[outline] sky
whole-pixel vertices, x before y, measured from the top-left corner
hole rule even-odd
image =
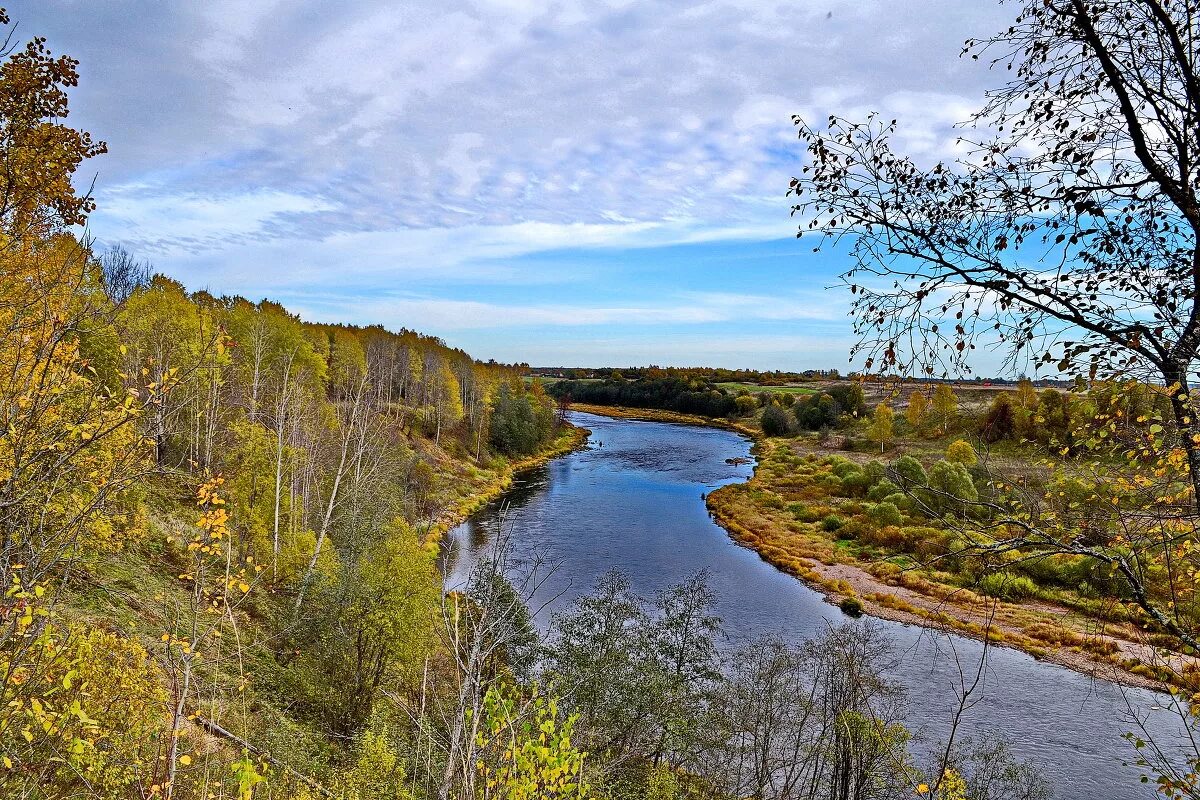
[[[1000,31],[1017,9],[983,0],[735,0],[694,3],[605,0],[435,2],[275,0],[9,0],[19,39],[45,35],[52,50],[79,58],[82,83],[72,91],[70,123],[107,142],[110,152],[85,164],[79,179],[96,187],[90,230],[101,248],[119,244],[192,289],[277,300],[309,320],[404,327],[435,335],[479,358],[550,366],[701,365],[790,370],[846,366],[852,336],[846,291],[833,286],[848,263],[844,250],[822,252],[797,241],[786,188],[805,160],[791,120],[880,113],[900,119],[899,149],[925,159],[953,157],[956,130],[999,76],[959,54],[964,39]]]

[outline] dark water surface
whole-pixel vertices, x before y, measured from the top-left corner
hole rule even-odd
[[[609,418],[572,411],[572,422],[593,430],[589,447],[522,475],[504,498],[449,533],[443,558],[447,586],[461,585],[471,566],[496,535],[501,506],[507,506],[505,521],[518,556],[541,554],[557,564],[533,598],[539,626],[547,625],[554,610],[566,608],[577,595],[588,592],[602,574],[615,566],[628,576],[636,592],[646,597],[703,569],[709,570],[726,632],[734,639],[762,633],[778,633],[795,640],[812,637],[831,624],[847,622],[846,616],[801,582],[774,569],[749,550],[735,545],[709,517],[701,494],[751,476],[752,465],[727,466],[725,458],[749,456],[751,442],[733,433],[709,428]],[[1138,782],[1138,769],[1122,765],[1133,756],[1120,734],[1131,729],[1130,706],[1148,716],[1157,740],[1178,732],[1178,720],[1157,705],[1169,702],[1164,696],[1141,690],[1123,690],[1003,647],[990,649],[983,699],[971,709],[960,729],[968,734],[999,731],[1020,755],[1035,762],[1052,781],[1056,797],[1098,800],[1153,797],[1155,792]],[[926,740],[944,736],[955,705],[959,675],[956,660],[972,671],[983,650],[979,643],[956,636],[935,636],[916,626],[878,621],[892,638],[899,664],[891,676],[909,692],[909,727]]]

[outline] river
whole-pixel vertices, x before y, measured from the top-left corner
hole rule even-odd
[[[720,486],[749,479],[753,465],[731,466],[725,459],[750,456],[751,442],[735,433],[703,427],[621,419],[571,412],[571,422],[593,430],[588,447],[519,476],[509,493],[448,534],[442,559],[447,587],[461,585],[474,562],[496,536],[501,507],[518,556],[543,555],[555,565],[532,599],[536,623],[544,629],[554,611],[567,607],[577,595],[588,592],[602,574],[615,566],[629,577],[635,591],[644,596],[707,568],[727,634],[734,639],[767,632],[801,640],[849,619],[815,591],[764,562],[753,552],[734,544],[709,517],[702,495]],[[1179,733],[1179,720],[1164,708],[1170,698],[1149,691],[1118,688],[1006,648],[990,648],[982,698],[969,712],[960,730],[967,735],[997,730],[1017,754],[1035,763],[1051,781],[1057,798],[1117,799],[1155,797],[1152,787],[1140,784],[1138,768],[1122,765],[1133,753],[1120,734],[1131,729],[1131,708],[1145,716],[1158,741]],[[962,637],[933,634],[917,626],[880,621],[892,638],[898,664],[891,677],[908,690],[910,727],[917,735],[916,749],[944,734],[954,708],[959,675],[955,660],[973,669],[983,651],[982,644]]]

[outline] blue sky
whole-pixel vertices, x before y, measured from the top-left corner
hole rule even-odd
[[[51,47],[81,59],[82,83],[73,93],[71,121],[109,142],[110,153],[88,165],[99,205],[90,229],[102,246],[119,243],[193,289],[277,300],[308,318],[411,328],[440,336],[478,357],[538,364],[621,365],[645,363],[791,369],[845,365],[851,340],[845,292],[828,288],[846,265],[844,252],[814,253],[796,240],[785,189],[804,156],[790,120],[879,111],[902,120],[901,147],[925,160],[956,155],[954,122],[965,119],[997,76],[958,55],[963,39],[1003,28],[1011,8],[959,0],[777,2],[720,0],[705,3],[484,0],[460,3],[287,1],[23,0],[8,7],[21,36],[48,35]]]

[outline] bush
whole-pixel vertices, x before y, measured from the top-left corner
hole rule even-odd
[[[861,471],[856,471],[843,479],[843,484],[844,488],[849,495],[859,497],[865,496],[874,482],[869,475]]]
[[[891,480],[887,478],[883,478],[874,484],[869,490],[866,495],[869,500],[876,502],[882,501],[889,496],[899,492],[899,487]]]
[[[920,462],[910,456],[903,456],[892,463],[891,471],[901,486],[905,488],[911,488],[915,486],[925,486],[928,482],[928,477]]]
[[[743,394],[735,398],[734,404],[737,415],[743,417],[751,415],[758,407],[757,401],[753,397],[748,394]]]
[[[872,460],[862,465],[861,469],[864,475],[870,479],[870,486],[885,478],[886,474],[886,466],[880,460]]]
[[[894,526],[898,526],[902,524],[903,518],[899,509],[893,504],[889,502],[880,502],[868,509],[867,515],[870,520],[881,527]]]
[[[841,517],[835,514],[829,514],[820,521],[823,529],[828,532],[835,532],[845,525],[845,520]]]
[[[967,442],[960,439],[950,444],[947,448],[945,454],[945,459],[951,462],[961,464],[968,467],[978,465],[978,457],[973,447]]]
[[[928,485],[932,491],[926,492],[925,503],[940,514],[965,514],[969,508],[968,503],[978,500],[978,493],[969,472],[962,464],[945,461],[940,461],[931,468],[928,477]]]
[[[760,422],[763,432],[769,436],[782,436],[788,434],[790,427],[788,416],[784,410],[777,405],[771,404],[764,409]]]
[[[845,597],[840,601],[839,606],[840,610],[848,616],[856,618],[861,616],[863,612],[863,607],[861,601],[854,597]]]
[[[882,498],[880,502],[887,502],[906,512],[911,513],[915,511],[912,498],[908,495],[902,492],[896,492]]]
[[[844,479],[859,472],[858,466],[853,462],[847,459],[840,457],[835,457],[830,460],[831,472],[840,478]]]
[[[1037,595],[1037,586],[1029,577],[1004,572],[989,573],[978,580],[976,587],[978,591],[989,596],[1012,601],[1017,601]]]

